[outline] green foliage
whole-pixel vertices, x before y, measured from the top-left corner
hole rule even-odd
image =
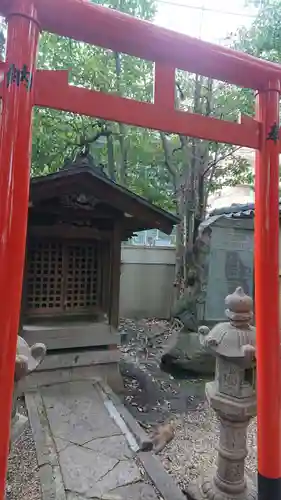
[[[244,27],[240,29],[235,33],[231,34],[229,38],[231,40],[233,48],[240,50],[254,56],[270,61],[280,63],[281,53],[281,0],[250,0],[249,3],[259,8],[257,15],[249,29]],[[251,91],[243,89],[239,91],[238,97],[243,106],[248,110],[248,114],[252,115],[254,108],[254,97]]]
[[[165,167],[163,151],[159,133],[141,129],[132,129],[135,135],[133,142],[136,147],[130,148],[129,157],[130,165],[134,166],[129,169],[128,178],[128,185],[131,189],[147,199],[152,203],[154,203],[170,211],[176,211],[174,196],[174,189],[169,172]]]
[[[4,60],[5,55],[6,37],[6,26],[5,22],[3,18],[0,18],[0,59]]]
[[[281,38],[281,4],[280,0],[265,0],[258,3],[254,2],[250,2],[260,6],[257,16],[249,29],[243,28],[236,32],[233,37],[233,43],[234,47],[257,57],[276,62],[280,62]]]
[[[202,207],[206,206],[207,198],[209,194],[225,186],[241,184],[253,184],[253,177],[252,168],[248,161],[244,158],[240,148],[226,144],[220,144],[192,138],[184,138],[184,141],[173,133],[169,138],[171,143],[170,152],[170,163],[177,176],[182,179],[192,175],[195,180],[188,186],[187,190],[195,191],[192,202],[193,206],[192,211],[197,212],[200,219],[204,215],[198,205]],[[248,91],[241,95],[241,89],[234,86],[183,72],[178,72],[177,79],[179,86],[179,108],[186,111],[193,112],[223,120],[237,122],[242,114],[253,115],[252,91]],[[189,205],[186,199],[184,206]]]
[[[135,98],[139,100],[151,101],[153,92],[153,64],[121,53],[120,58],[120,67],[118,72],[115,54],[107,50],[53,35],[45,32],[41,38],[38,57],[38,67],[42,69],[68,69],[70,83],[87,88],[109,92],[115,92],[129,98]],[[100,121],[90,118],[77,116],[70,113],[63,113],[48,109],[36,109],[34,115],[33,147],[32,152],[32,175],[38,175],[54,171],[60,168],[66,158],[73,158],[79,146],[93,137],[99,129]],[[109,170],[115,170],[117,180],[122,178],[123,159],[122,139],[126,139],[126,147],[128,147],[129,165],[128,179],[132,181],[132,186],[136,186],[136,177],[141,165],[145,164],[149,165],[151,161],[146,153],[144,138],[148,143],[150,135],[147,131],[141,132],[131,127],[122,127],[115,123],[102,124],[112,134],[113,156],[114,165],[109,166]],[[99,1],[95,2],[117,9],[147,20],[153,19],[155,12],[155,4],[153,0],[115,0],[103,2]],[[108,164],[109,152],[106,144],[101,148],[96,148],[94,143],[91,149],[97,161]],[[144,186],[140,185],[136,190],[142,191]]]
[[[167,159],[163,150],[163,142],[158,132],[137,128],[115,123],[105,123],[95,119],[43,108],[34,110],[34,120],[32,154],[32,175],[41,175],[58,170],[63,164],[66,158],[74,158],[77,151],[86,143],[90,143],[90,149],[96,161],[106,165],[110,176],[151,201],[169,210],[175,210],[175,179],[167,165]],[[38,67],[46,69],[68,69],[70,83],[87,88],[116,93],[126,97],[149,102],[153,101],[153,64],[124,54],[117,55],[110,51],[43,32],[40,43],[38,57]],[[240,112],[253,114],[253,96],[250,91],[243,91],[214,81],[211,94],[208,80],[204,78],[201,88],[199,109],[195,110],[195,76],[182,72],[178,72],[177,78],[183,97],[180,108],[223,119],[236,121]],[[234,153],[236,148],[197,140],[196,147],[208,151],[207,159],[199,166],[204,175],[205,186],[208,193],[226,185],[245,182],[252,182],[251,171],[247,162]],[[154,19],[157,3],[153,0],[98,0],[94,2],[149,21]],[[192,153],[188,161],[186,155],[187,150],[182,148],[181,138],[172,133],[168,138],[172,154],[172,162],[179,176],[183,175],[192,159]],[[105,131],[105,143],[99,145],[92,140],[101,130]],[[241,44],[243,29],[233,42]],[[186,138],[186,143],[192,149],[193,140]],[[4,43],[0,40],[0,51],[4,51]],[[1,25],[0,34],[6,32]],[[263,2],[266,4],[278,2]]]
[[[270,61],[280,63],[281,57],[281,0],[250,0],[248,3],[259,8],[257,15],[249,29],[242,28],[230,36],[233,48],[240,50],[254,56]],[[249,114],[252,115],[254,108],[254,97],[252,92],[247,89],[239,89],[238,98]]]

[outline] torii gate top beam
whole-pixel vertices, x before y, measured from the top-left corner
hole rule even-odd
[[[281,79],[280,65],[260,60],[251,56],[212,44],[163,28],[154,25],[108,8],[93,4],[86,0],[34,0],[33,4],[36,8],[41,29],[81,41],[145,59],[163,63],[189,72],[196,73],[243,87],[255,89],[264,89],[269,79]],[[0,15],[7,16],[16,12],[16,1],[8,0],[0,0]],[[31,2],[26,0],[27,5]]]

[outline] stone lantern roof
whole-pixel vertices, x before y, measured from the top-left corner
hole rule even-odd
[[[216,355],[228,358],[245,358],[247,351],[252,351],[255,346],[255,328],[250,324],[253,316],[252,310],[253,308],[253,302],[251,298],[244,293],[243,289],[239,286],[233,294],[226,296],[225,303],[226,308],[225,313],[229,321],[217,324],[206,336],[207,332],[199,328],[199,333],[205,337],[202,343],[211,350]]]

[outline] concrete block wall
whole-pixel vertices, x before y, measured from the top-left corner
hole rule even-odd
[[[126,246],[122,247],[121,262],[120,305],[120,317],[135,318],[155,317],[165,319],[169,318],[172,301],[173,287],[175,268],[175,247],[154,247],[132,246]]]

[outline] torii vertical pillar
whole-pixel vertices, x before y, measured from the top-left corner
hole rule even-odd
[[[33,96],[32,78],[35,70],[37,48],[40,28],[37,22],[35,9],[29,0],[11,0],[9,8],[8,25],[8,35],[6,59],[9,70],[5,76],[4,85],[0,135],[0,198],[1,202],[0,221],[0,325],[1,345],[5,347],[0,353],[0,390],[1,412],[0,443],[0,500],[4,500],[5,492],[5,482],[9,443],[14,371],[19,320],[26,239],[30,173],[31,135]]]
[[[256,159],[255,214],[255,287],[257,347],[257,390],[258,434],[258,500],[280,500],[281,496],[281,407],[280,403],[281,393],[281,367],[279,317],[279,105],[280,81],[269,82],[267,89],[259,94],[257,98],[257,118],[261,124],[259,149]]]

